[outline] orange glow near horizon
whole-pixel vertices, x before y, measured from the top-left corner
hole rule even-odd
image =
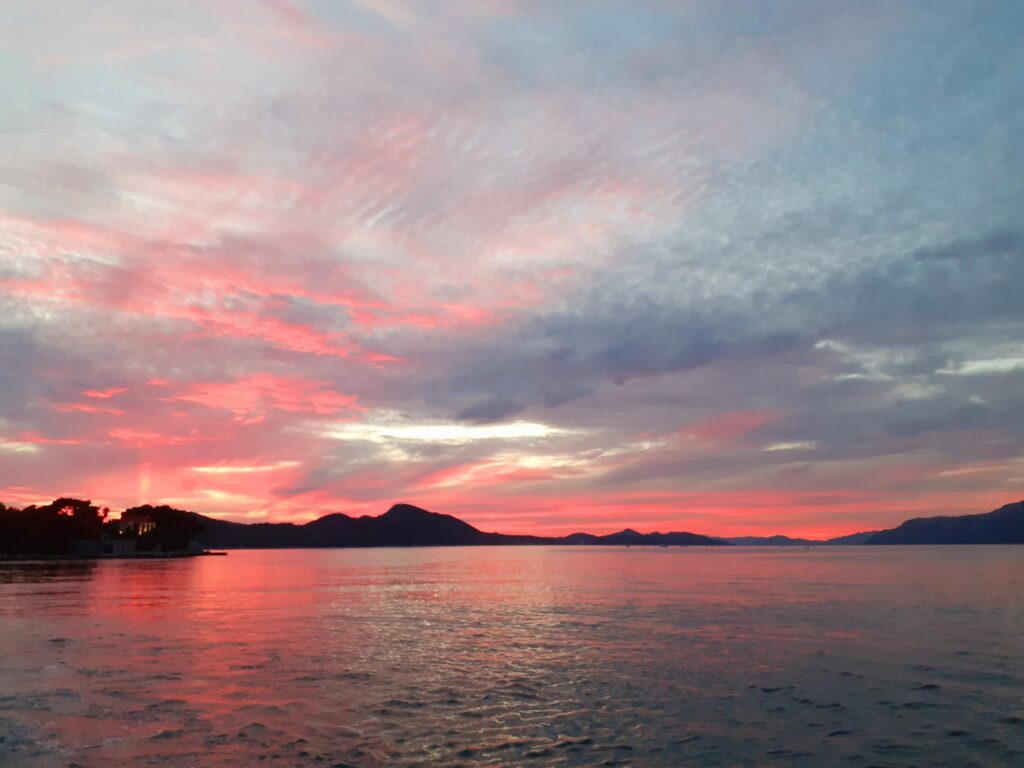
[[[807,494],[762,490],[713,493],[616,493],[604,498],[527,497],[518,502],[485,496],[470,499],[455,489],[386,500],[330,500],[315,492],[265,504],[284,477],[299,477],[294,461],[276,465],[254,466],[193,467],[171,479],[165,472],[155,476],[149,463],[139,465],[134,492],[115,494],[86,486],[46,493],[25,487],[0,488],[0,499],[14,506],[43,503],[61,496],[81,497],[118,510],[143,504],[167,504],[213,517],[240,522],[307,522],[338,511],[352,516],[383,514],[393,503],[411,503],[437,513],[450,514],[488,532],[560,536],[581,531],[602,535],[628,527],[643,532],[684,531],[713,536],[757,536],[782,535],[800,538],[820,539],[891,527],[913,517],[983,513],[1015,500],[997,492],[932,493],[903,498],[887,498],[875,493],[836,490]],[[510,477],[509,482],[544,480],[546,476],[526,473],[524,478]],[[117,481],[116,474],[101,482]],[[885,508],[872,514],[863,510]]]

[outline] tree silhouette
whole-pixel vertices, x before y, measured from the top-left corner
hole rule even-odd
[[[192,539],[204,530],[204,526],[194,514],[165,505],[156,506],[145,505],[125,510],[123,517],[148,517],[157,525],[153,531],[140,537],[138,546],[141,551],[148,551],[158,548],[164,551],[176,551],[186,549]]]
[[[106,522],[109,510],[92,505],[91,501],[63,497],[43,506],[32,505],[20,511],[6,506],[0,507],[0,551],[18,554],[72,554],[75,549],[75,542],[81,540],[98,539],[113,528]]]
[[[105,536],[111,538],[124,538],[116,523],[109,521],[109,508],[95,506],[88,500],[63,497],[41,506],[32,505],[20,510],[0,504],[0,553],[23,555],[73,555],[76,550],[76,542],[101,540]],[[154,530],[138,538],[137,545],[139,551],[157,551],[172,552],[186,549],[191,539],[203,530],[204,526],[194,514],[166,506],[146,505],[125,510],[125,517],[148,516],[156,525]]]

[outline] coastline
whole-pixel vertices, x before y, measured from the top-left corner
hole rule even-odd
[[[125,554],[93,554],[89,555],[77,554],[12,554],[0,553],[0,562],[74,561],[111,560],[140,560],[179,559],[212,556],[227,556],[228,552],[224,551],[205,550],[200,552],[141,553]]]

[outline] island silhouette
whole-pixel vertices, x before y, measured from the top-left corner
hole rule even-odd
[[[242,524],[200,516],[204,529],[196,538],[203,546],[223,548],[350,547],[408,546],[457,546],[575,544],[620,545],[728,546],[727,542],[711,537],[688,532],[650,533],[642,534],[628,529],[615,533],[601,536],[585,533],[577,533],[556,537],[485,532],[453,516],[432,512],[410,504],[398,503],[382,515],[353,517],[340,513],[334,513],[304,524],[282,523]]]
[[[109,518],[109,510],[80,499],[59,498],[47,505],[17,509],[0,504],[0,553],[19,556],[38,555],[101,557],[203,554],[206,548],[233,549],[527,545],[696,546],[777,546],[1024,543],[1024,501],[1012,503],[986,514],[912,519],[890,530],[858,533],[825,540],[798,539],[783,536],[724,538],[685,532],[658,532],[642,533],[629,529],[604,535],[579,532],[563,536],[518,535],[482,531],[451,515],[435,513],[407,503],[394,504],[384,515],[354,517],[336,512],[306,523],[236,523],[162,505],[144,505],[126,509],[118,520]]]

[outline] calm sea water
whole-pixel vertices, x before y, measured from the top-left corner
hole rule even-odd
[[[229,557],[155,562],[0,563],[0,765],[10,768],[165,766],[643,765],[656,766],[1020,766],[1024,765],[1024,547],[836,548],[832,549],[466,548],[232,552]]]

